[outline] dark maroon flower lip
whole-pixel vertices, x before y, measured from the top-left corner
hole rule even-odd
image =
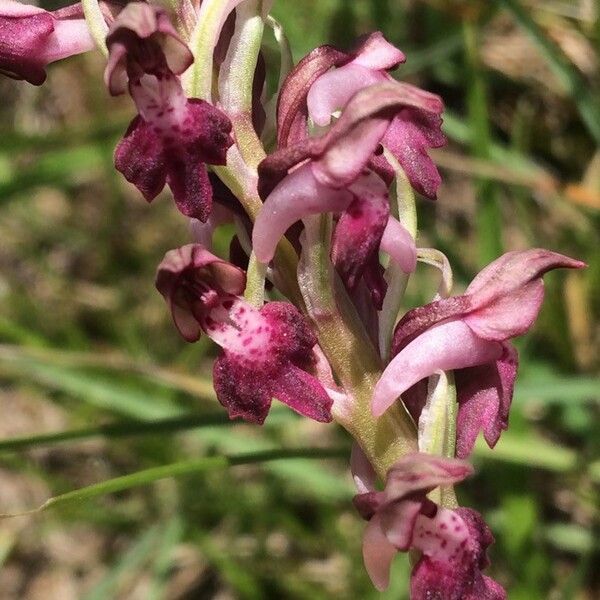
[[[186,341],[197,341],[203,331],[224,349],[214,366],[214,384],[218,399],[227,409],[231,418],[239,417],[255,423],[263,423],[269,411],[273,396],[301,414],[320,422],[331,422],[332,401],[319,380],[309,372],[314,362],[313,349],[317,340],[306,319],[292,304],[284,302],[270,302],[258,310],[239,297],[245,287],[247,277],[241,269],[215,256],[199,244],[189,244],[167,253],[158,268],[156,286],[169,305],[176,326]]]
[[[168,183],[181,214],[206,222],[211,212],[212,204],[212,188],[205,164],[225,165],[227,151],[233,143],[231,121],[223,112],[203,100],[186,98],[178,76],[189,67],[193,59],[190,50],[177,33],[164,10],[137,1],[127,5],[119,14],[112,25],[107,38],[109,58],[105,73],[105,79],[111,93],[118,94],[128,88],[139,112],[115,151],[115,167],[136,187],[150,203]]]
[[[228,411],[231,418],[240,417],[248,421],[262,424],[267,416],[273,398],[280,400],[298,413],[320,422],[332,421],[331,409],[333,402],[318,379],[306,370],[314,363],[312,350],[317,341],[306,320],[293,305],[285,302],[270,302],[258,310],[238,300],[232,305],[227,317],[236,324],[234,329],[225,330],[217,323],[207,330],[208,334],[223,347],[223,353],[215,363],[213,371],[214,384],[218,399]]]

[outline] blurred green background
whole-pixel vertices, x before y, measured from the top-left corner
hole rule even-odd
[[[128,98],[111,99],[102,86],[102,58],[93,54],[53,66],[42,89],[7,80],[0,81],[0,438],[0,496],[0,513],[36,507],[52,496],[125,474],[196,457],[257,451],[283,446],[340,448],[341,458],[290,460],[204,471],[78,502],[65,502],[39,514],[0,521],[0,598],[33,600],[339,598],[376,598],[359,557],[363,525],[351,507],[352,486],[347,471],[348,438],[343,432],[295,418],[287,409],[276,407],[264,428],[227,424],[211,392],[210,371],[214,349],[205,339],[188,346],[177,336],[163,301],[153,287],[154,270],[166,250],[188,242],[187,226],[165,193],[150,207],[112,168],[112,150],[134,112]],[[437,203],[419,202],[421,245],[438,247],[452,259],[459,292],[477,270],[504,250],[541,245],[588,261],[586,272],[550,274],[544,309],[534,330],[518,342],[522,362],[509,429],[493,453],[479,446],[474,458],[478,474],[459,489],[461,501],[482,511],[496,535],[491,574],[507,587],[511,599],[588,599],[600,597],[598,524],[600,363],[600,105],[600,10],[596,1],[324,0],[276,1],[274,14],[286,28],[297,60],[316,45],[329,42],[347,47],[357,35],[378,28],[409,57],[397,76],[444,96],[449,146],[434,153],[445,179]],[[409,288],[409,306],[429,300],[437,282],[425,266]],[[382,598],[406,598],[408,566],[401,556],[395,564],[391,589]],[[273,40],[266,36],[266,60],[277,62]],[[61,444],[35,436],[63,431]],[[163,419],[163,431],[153,431],[144,421]],[[18,445],[9,439],[26,436]]]

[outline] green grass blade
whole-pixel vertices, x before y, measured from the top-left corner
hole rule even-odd
[[[600,147],[600,105],[596,96],[582,77],[555,43],[547,37],[528,12],[518,0],[500,0],[500,2],[529,36],[548,63],[550,67],[576,105],[582,119],[596,143]]]
[[[141,420],[149,420],[180,415],[185,411],[157,392],[150,394],[132,385],[119,384],[112,378],[58,366],[40,363],[34,360],[19,359],[0,362],[0,372],[4,375],[20,377],[35,382],[51,389],[66,393],[96,407]]]
[[[150,468],[80,488],[51,498],[38,508],[15,514],[1,514],[0,518],[29,515],[41,512],[50,508],[61,508],[66,506],[83,502],[97,497],[146,485],[164,479],[177,477],[240,465],[261,463],[273,461],[297,459],[323,459],[344,457],[348,455],[348,448],[305,448],[283,449],[279,448],[227,456],[202,457]]]
[[[217,413],[201,414],[189,414],[179,417],[160,419],[153,421],[135,421],[111,424],[38,435],[17,437],[4,440],[0,440],[0,452],[4,452],[27,449],[33,447],[52,445],[96,437],[102,437],[111,439],[134,436],[174,433],[184,430],[204,427],[236,425],[235,421],[230,420],[228,416],[223,410]]]

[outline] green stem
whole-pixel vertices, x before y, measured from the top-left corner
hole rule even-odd
[[[247,272],[247,279],[246,288],[244,294],[245,299],[251,304],[257,308],[263,307],[265,293],[264,292],[267,266],[258,261],[254,252],[252,252],[250,256]]]
[[[105,40],[108,28],[98,2],[98,0],[82,0],[82,5],[84,14],[91,36],[97,47],[105,57],[108,57],[108,51]]]
[[[384,361],[388,360],[390,351],[393,332],[400,310],[409,279],[409,275],[403,272],[395,261],[391,261],[385,273],[385,279],[388,284],[388,288],[379,317],[379,338],[380,352]],[[388,150],[384,150],[384,155],[393,167],[396,173],[395,186],[395,204],[392,204],[392,209],[397,211],[397,217],[415,240],[417,233],[417,215],[414,191],[403,169],[396,159]]]
[[[338,277],[334,273],[329,256],[329,247],[331,236],[331,218],[327,215],[305,218],[305,238],[298,276],[308,313],[317,327],[319,343],[339,381],[348,395],[350,401],[341,404],[336,403],[333,408],[334,417],[358,442],[381,478],[385,478],[388,469],[402,456],[408,452],[416,450],[416,432],[414,423],[400,402],[378,419],[371,413],[371,401],[374,387],[381,374],[381,361]]]

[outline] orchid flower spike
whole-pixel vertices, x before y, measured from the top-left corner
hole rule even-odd
[[[187,341],[196,341],[203,331],[223,349],[223,353],[216,361],[214,367],[214,385],[218,400],[228,411],[231,418],[240,417],[251,422],[262,424],[268,414],[273,396],[285,403],[300,414],[321,422],[331,422],[332,400],[316,377],[309,372],[314,366],[316,361],[313,350],[317,340],[306,320],[292,304],[285,302],[270,302],[258,310],[239,297],[245,285],[245,275],[240,269],[216,257],[198,244],[191,244],[167,253],[158,269],[156,286],[170,306],[176,326]]]
[[[34,85],[41,85],[46,79],[45,67],[50,63],[91,50],[94,45],[84,18],[81,3],[50,12],[35,6],[11,0],[0,0],[0,73],[16,79],[23,79]]]
[[[205,164],[222,165],[226,163],[226,154],[233,141],[230,135],[232,127],[230,120],[224,113],[203,100],[186,98],[179,77],[193,62],[192,53],[172,25],[166,12],[162,9],[140,2],[130,2],[119,14],[111,26],[107,38],[109,57],[105,73],[105,81],[111,94],[116,95],[128,90],[136,105],[139,114],[131,123],[122,141],[118,144],[115,154],[115,166],[143,195],[149,203],[157,196],[167,183],[171,189],[178,209],[185,215],[205,222],[211,213],[212,191]]]
[[[411,600],[426,600],[432,598],[443,600],[503,600],[507,595],[498,583],[481,573],[489,563],[485,550],[495,539],[477,511],[464,508],[451,510],[438,505],[428,498],[427,494],[439,486],[451,486],[463,480],[472,473],[472,469],[466,462],[421,453],[409,454],[400,459],[388,472],[384,491],[375,491],[373,470],[361,451],[354,449],[353,462],[355,480],[359,482],[359,493],[353,501],[361,516],[368,521],[363,540],[363,556],[366,569],[376,588],[381,591],[388,588],[391,564],[396,552],[418,551],[422,554],[411,573]]]
[[[508,424],[508,416],[518,364],[517,351],[508,340],[523,334],[531,328],[540,310],[544,294],[542,275],[555,268],[583,268],[585,263],[544,249],[508,252],[489,265],[476,276],[463,295],[439,300],[410,311],[399,321],[394,333],[391,360],[375,388],[372,403],[373,414],[381,415],[404,393],[420,381],[440,370],[455,370],[459,408],[457,431],[457,456],[463,458],[469,455],[479,431],[483,430],[487,443],[493,447]]]

